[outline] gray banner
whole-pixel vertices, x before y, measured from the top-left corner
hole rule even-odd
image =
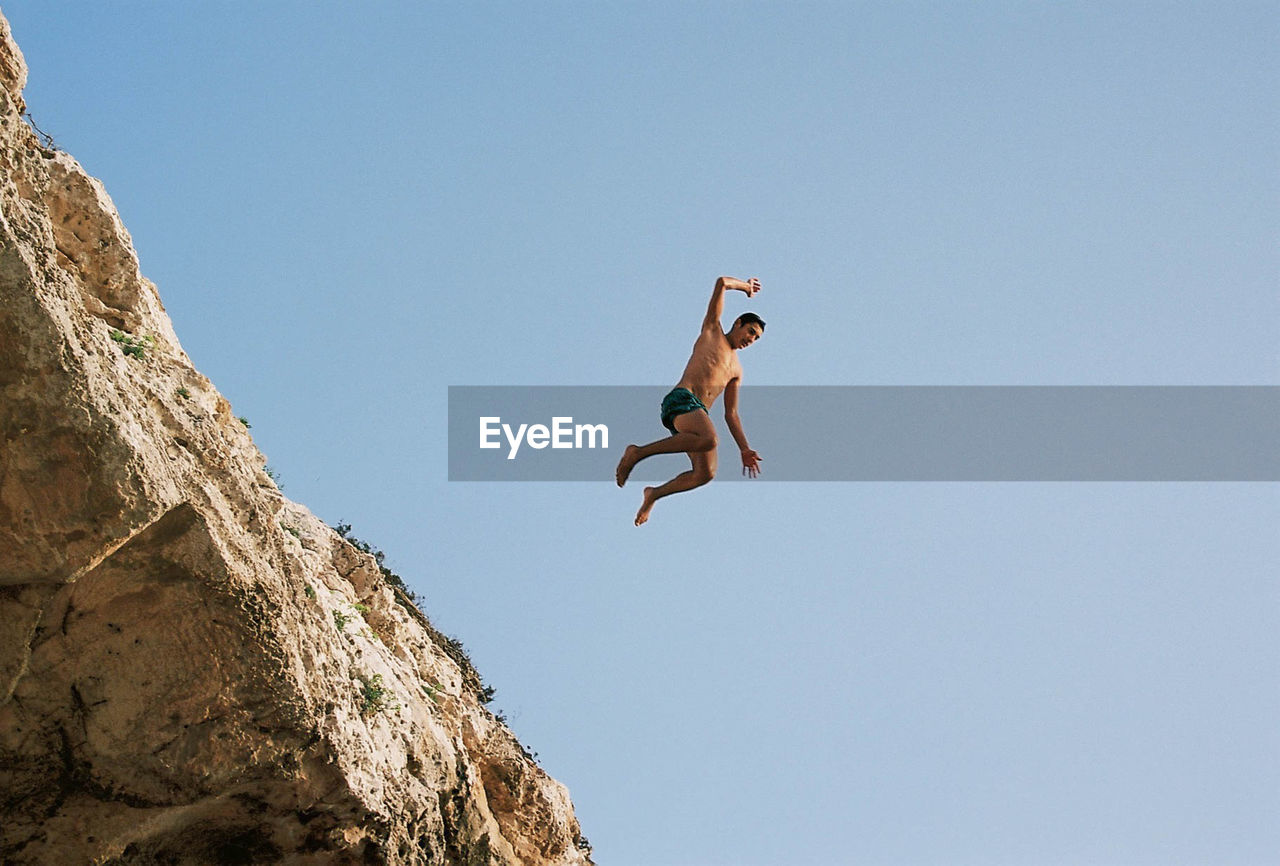
[[[790,481],[1280,481],[1280,386],[868,386],[846,387],[753,386],[741,390],[738,410],[751,445],[763,457],[761,480]],[[449,387],[449,477],[450,481],[612,481],[615,465],[627,443],[645,444],[669,435],[658,418],[665,387]],[[637,465],[632,480],[661,482],[688,468],[688,458],[678,454],[655,456]],[[741,465],[718,402],[710,411],[720,435],[718,479],[740,478]]]

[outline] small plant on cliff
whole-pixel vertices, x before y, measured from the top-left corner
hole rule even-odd
[[[485,684],[475,667],[461,641],[456,636],[438,635],[443,642],[442,647],[447,654],[464,669],[474,672],[476,685],[475,689],[476,697],[482,704],[487,705],[493,701],[496,695],[496,689],[492,686]]]
[[[23,111],[22,116],[36,134],[40,142],[42,149],[46,151],[55,151],[59,149],[53,137],[38,127],[29,111]]]
[[[417,595],[409,589],[403,578],[389,569],[385,564],[385,553],[351,534],[352,528],[350,524],[340,523],[333,527],[340,536],[358,550],[374,557],[377,567],[386,580],[405,594],[411,602],[416,604],[419,600]]]
[[[263,470],[264,472],[282,492],[284,488],[280,481],[280,474],[269,465],[264,465]]]
[[[243,416],[239,416],[237,420],[239,420],[246,429],[251,429],[251,425],[247,418]]]
[[[358,673],[357,678],[361,684],[361,715],[369,715],[382,712],[386,710],[399,710],[399,704],[389,703],[391,692],[384,684],[381,674],[374,674],[368,677]]]
[[[422,623],[434,643],[439,647],[462,669],[466,688],[474,693],[482,703],[487,704],[494,700],[495,689],[484,683],[461,642],[455,637],[445,635],[435,629],[422,611],[418,608],[419,597],[409,590],[402,578],[384,565],[385,553],[351,534],[351,524],[339,523],[332,528],[346,541],[359,551],[371,555],[384,578],[392,585],[397,603]]]
[[[311,584],[306,584],[304,588],[304,594],[310,599],[316,599],[316,592],[314,588]]]
[[[145,335],[139,338],[132,337],[117,329],[111,329],[111,339],[119,344],[123,353],[128,356],[141,360],[145,360],[145,350],[154,346],[154,340],[150,335]]]
[[[185,387],[180,387],[175,392],[177,396],[185,400],[190,399],[191,394],[189,390]]]
[[[357,617],[353,615],[339,610],[334,610],[332,613],[335,623],[339,631],[343,632],[347,624]],[[349,608],[360,614],[368,613],[370,609],[367,605],[356,603]],[[367,637],[369,633],[366,630],[363,634]]]

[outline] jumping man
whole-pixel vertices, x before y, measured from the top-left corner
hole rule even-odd
[[[745,281],[721,276],[717,281],[698,337],[679,384],[662,400],[661,419],[672,435],[643,446],[628,444],[616,469],[616,483],[622,487],[636,463],[655,454],[686,452],[693,467],[660,486],[644,488],[643,501],[635,519],[636,526],[645,523],[655,502],[668,495],[689,490],[707,483],[715,476],[717,435],[708,410],[723,391],[726,423],[740,451],[744,474],[754,478],[759,474],[761,457],[750,448],[737,412],[738,392],[742,374],[737,351],[750,345],[762,335],[766,322],[750,311],[738,317],[727,334],[721,330],[724,293],[728,290],[742,291],[750,298],[760,290],[760,282],[755,278]]]

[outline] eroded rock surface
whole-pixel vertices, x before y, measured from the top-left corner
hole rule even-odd
[[[481,682],[469,664],[383,576],[374,560],[278,491],[246,429],[210,382],[191,366],[106,191],[68,155],[45,148],[21,117],[27,66],[0,16],[0,815],[0,862],[21,864],[385,863],[390,864],[591,864],[566,790],[546,774],[480,700]]]

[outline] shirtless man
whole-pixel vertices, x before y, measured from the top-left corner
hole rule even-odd
[[[759,474],[761,457],[749,445],[737,412],[738,393],[742,371],[736,352],[755,342],[762,334],[766,323],[753,313],[741,314],[727,333],[722,331],[720,321],[725,290],[739,290],[751,297],[760,290],[760,282],[755,278],[745,281],[721,276],[717,281],[698,337],[679,384],[663,400],[660,419],[673,435],[643,446],[628,444],[616,469],[616,483],[622,487],[636,463],[655,454],[686,452],[693,467],[661,486],[644,488],[643,501],[635,519],[636,526],[645,523],[657,499],[706,484],[715,476],[717,435],[708,410],[723,391],[726,423],[740,450],[744,473],[753,478]]]

